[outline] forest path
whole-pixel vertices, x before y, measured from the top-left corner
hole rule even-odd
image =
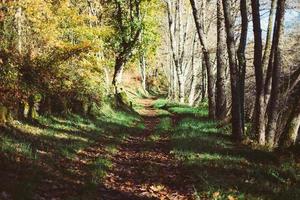
[[[144,120],[145,124],[145,129],[142,133],[132,135],[126,139],[124,143],[119,147],[119,151],[113,158],[114,167],[106,178],[104,185],[111,190],[115,191],[119,191],[124,194],[130,194],[127,199],[164,199],[177,200],[192,199],[192,186],[187,183],[188,179],[184,174],[181,164],[171,153],[171,146],[169,136],[169,134],[162,134],[157,137],[158,126],[160,123],[159,111],[152,106],[155,100],[156,99],[142,99],[137,102],[144,108],[138,111]],[[126,199],[123,195],[121,199]],[[115,197],[111,199],[119,199]]]

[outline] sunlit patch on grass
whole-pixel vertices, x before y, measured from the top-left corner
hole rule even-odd
[[[208,112],[206,109],[194,108],[182,106],[182,107],[177,106],[179,107],[172,107],[168,109],[169,111],[169,112],[181,115],[187,115],[200,118],[201,117],[207,117],[208,113]]]
[[[129,113],[121,111],[116,111],[111,108],[111,106],[107,105],[103,105],[101,108],[101,114],[98,118],[106,122],[113,122],[117,124],[129,127],[137,127],[135,126],[139,124],[136,122],[141,122],[141,118],[136,114],[136,115]],[[140,123],[139,126],[141,126]]]

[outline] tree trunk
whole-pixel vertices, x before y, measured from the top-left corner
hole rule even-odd
[[[178,78],[178,82],[179,94],[179,101],[180,103],[184,103],[185,101],[185,84],[184,75],[180,72],[177,71],[178,75],[177,74]]]
[[[206,82],[206,75],[205,64],[206,63],[202,62],[202,69],[201,84],[202,82],[201,87],[201,102],[204,102],[206,99],[206,87],[207,89]]]
[[[274,19],[276,4],[277,0],[272,0],[271,5],[268,23],[267,33],[266,42],[264,50],[264,54],[262,63],[263,67],[263,71],[264,70],[267,68],[266,72],[266,76],[264,90],[265,100],[264,100],[266,105],[268,104],[271,93],[271,89],[272,73],[273,69],[272,68],[273,57],[274,53],[271,51],[272,39],[272,33],[273,29]],[[268,66],[268,60],[270,64]]]
[[[146,78],[146,62],[145,55],[143,52],[143,55],[141,57],[139,62],[141,74],[141,83],[142,87],[145,92],[147,91]]]
[[[122,77],[124,68],[125,61],[122,58],[118,57],[116,59],[115,66],[115,70],[114,72],[113,79],[112,83],[115,88],[116,91],[115,91],[117,94],[119,85],[122,81]]]
[[[240,96],[239,79],[239,73],[235,58],[235,53],[236,53],[235,49],[234,24],[234,19],[231,10],[233,10],[233,8],[230,1],[228,0],[223,0],[223,5],[225,20],[225,24],[227,35],[227,45],[229,61],[230,69],[231,88],[232,102],[232,133],[233,139],[239,141],[242,139],[243,133],[242,121],[241,110]]]
[[[198,80],[198,69],[195,65],[195,57],[196,41],[196,37],[194,37],[193,45],[192,56],[192,63],[191,61],[192,69],[192,77],[191,84],[190,88],[191,88],[189,96],[189,105],[192,106],[194,105],[196,92],[196,88]]]
[[[262,41],[260,11],[259,13],[260,7],[259,0],[251,0],[252,4],[253,31],[254,35],[254,66],[255,70],[256,90],[255,111],[254,122],[254,126],[255,132],[258,138],[259,144],[264,145],[265,145],[265,117],[264,119],[265,114],[266,106],[264,103],[264,81],[263,77],[262,58]]]
[[[247,63],[246,62],[245,52],[247,43],[248,23],[248,11],[247,0],[242,0],[240,1],[240,5],[241,21],[242,21],[241,26],[241,33],[239,46],[237,54],[239,66],[239,71],[240,81],[239,86],[240,84],[240,95],[241,109],[242,125],[243,131],[244,133],[245,121],[245,83],[246,67]]]
[[[19,54],[22,54],[23,45],[22,36],[22,8],[20,7],[18,7],[15,15],[16,22],[17,32],[18,38],[17,45],[17,49]]]
[[[177,70],[174,63],[172,64],[173,66],[173,89],[174,93],[173,100],[176,100],[174,101],[178,100],[178,95],[179,97],[178,92],[178,88],[177,90],[178,86],[178,83]]]
[[[173,59],[176,77],[178,85],[179,101],[182,103],[186,102],[185,101],[185,83],[186,79],[185,74],[184,60],[185,56],[185,46],[187,39],[188,23],[188,19],[184,30],[183,19],[183,8],[182,1],[178,0],[175,2],[169,0],[165,2],[167,3],[167,5],[169,28],[169,32],[171,51]],[[175,13],[172,12],[173,9],[175,9]]]
[[[119,53],[118,51],[115,63],[115,69],[112,83],[115,88],[115,92],[118,93],[118,85],[121,84],[124,67],[127,62],[132,55],[132,53],[138,42],[142,31],[141,20],[142,20],[140,7],[141,1],[128,1],[130,9],[128,13],[123,10],[125,8],[121,5],[125,2],[114,0],[115,6],[115,17],[120,37],[120,44]],[[140,23],[127,23],[125,26],[124,20],[129,18],[130,17],[132,22],[137,21]],[[131,30],[128,35],[127,30]]]
[[[224,27],[224,17],[222,4],[222,0],[218,0],[217,3],[217,71],[216,92],[216,117],[218,120],[222,120],[226,118],[227,108],[226,93],[225,89],[226,85],[226,56],[225,52],[226,46],[226,39]]]
[[[190,2],[192,7],[194,19],[195,24],[202,48],[205,64],[207,71],[208,92],[209,108],[209,118],[211,119],[215,119],[215,108],[216,102],[215,104],[214,84],[214,79],[212,62],[210,57],[210,53],[208,49],[207,44],[206,37],[204,31],[204,26],[202,22],[203,20],[200,19],[200,14],[198,9],[197,8],[195,0],[190,0]],[[204,12],[204,10],[201,11]]]
[[[273,148],[274,146],[276,130],[277,130],[277,121],[279,113],[279,98],[280,92],[279,88],[280,82],[280,77],[282,61],[282,50],[283,44],[282,44],[284,25],[285,4],[285,0],[280,0],[282,1],[278,1],[277,6],[275,25],[272,48],[274,49],[274,61],[272,77],[272,87],[270,100],[269,111],[269,115],[267,129],[267,143],[270,148]]]

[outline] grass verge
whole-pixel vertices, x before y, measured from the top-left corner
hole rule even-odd
[[[176,158],[182,161],[186,172],[186,176],[191,178],[194,186],[195,198],[202,199],[230,199],[300,199],[300,166],[291,159],[288,158],[284,161],[280,161],[275,154],[261,150],[251,149],[251,147],[233,143],[230,139],[229,135],[222,132],[222,130],[217,128],[217,123],[207,119],[208,109],[205,104],[195,108],[162,100],[157,100],[154,105],[158,109],[163,109],[173,114],[173,120],[175,121],[171,135],[172,151]]]

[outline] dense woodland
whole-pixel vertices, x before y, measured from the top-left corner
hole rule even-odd
[[[300,199],[300,194],[300,32],[300,3],[296,0],[70,0],[0,0],[0,179],[0,199],[211,199]]]

